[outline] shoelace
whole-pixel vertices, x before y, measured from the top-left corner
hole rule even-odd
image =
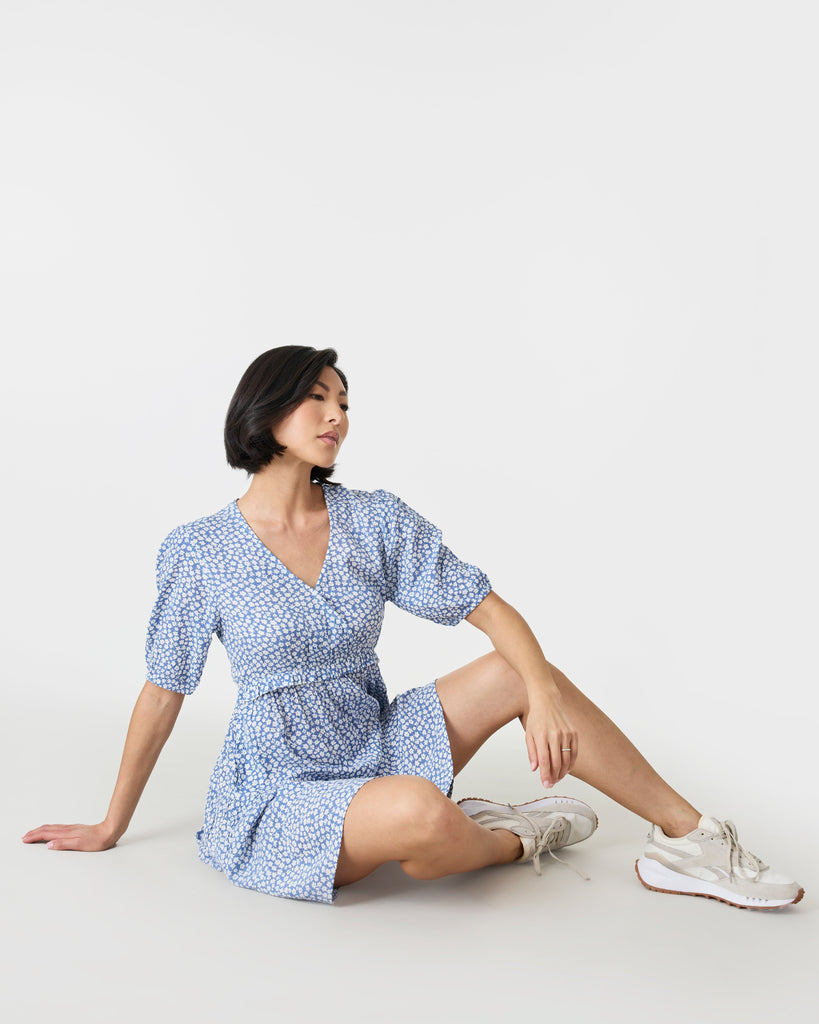
[[[738,839],[735,823],[728,821],[716,821],[720,828],[719,838],[728,845],[728,863],[729,877],[734,881],[734,871],[739,871],[744,867],[754,872],[752,881],[758,881],[761,871],[765,870],[766,866],[761,860],[741,845]]]
[[[507,804],[508,808],[523,825],[527,834],[535,839],[535,849],[532,861],[535,872],[540,876],[542,872],[540,857],[544,850],[557,862],[571,869],[580,877],[588,881],[591,877],[586,875],[574,865],[557,856],[552,848],[552,844],[561,838],[565,831],[570,828],[569,822],[564,818],[559,816],[554,818],[547,829],[541,830],[526,816],[518,811],[513,805]]]

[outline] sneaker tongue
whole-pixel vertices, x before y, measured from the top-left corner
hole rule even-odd
[[[709,816],[703,815],[700,819],[698,825],[698,829],[714,833],[718,833],[722,830],[717,820]]]

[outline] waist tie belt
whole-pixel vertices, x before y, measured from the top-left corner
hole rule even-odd
[[[269,673],[238,681],[237,701],[242,702],[252,700],[272,691],[284,688],[319,682],[327,682],[346,676],[353,676],[365,670],[378,666],[379,660],[374,651],[355,659],[312,665],[296,666],[285,671]]]

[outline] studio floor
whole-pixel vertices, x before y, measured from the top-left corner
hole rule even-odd
[[[220,727],[192,717],[185,727],[186,763],[178,762],[181,742],[164,753],[129,832],[116,849],[100,855],[60,853],[23,845],[18,838],[43,810],[76,804],[78,787],[101,799],[109,781],[99,777],[98,762],[114,758],[118,739],[115,721],[95,723],[90,715],[71,738],[55,734],[48,751],[34,751],[27,742],[36,709],[16,714],[25,727],[5,736],[6,778],[19,778],[3,818],[5,955],[2,1000],[4,1021],[226,1021],[252,1014],[268,1019],[391,1021],[530,1019],[730,1022],[816,1021],[817,909],[809,878],[817,853],[816,832],[789,844],[778,814],[766,806],[743,829],[749,846],[800,877],[809,892],[799,906],[776,912],[744,912],[710,900],[665,896],[642,889],[632,868],[646,829],[643,823],[573,779],[560,789],[593,803],[601,823],[591,840],[564,853],[590,880],[547,858],[540,878],[529,866],[512,865],[432,882],[415,882],[392,864],[342,893],[333,907],[279,899],[235,887],[197,860],[195,844],[198,753],[192,741],[199,737],[203,763]],[[512,766],[519,736],[507,727],[456,780],[455,796],[494,796],[514,785],[521,800],[537,796],[533,783]],[[62,756],[67,760],[64,774],[53,771]]]

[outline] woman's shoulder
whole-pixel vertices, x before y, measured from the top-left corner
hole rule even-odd
[[[180,523],[167,532],[162,542],[162,548],[175,550],[194,547],[213,540],[224,534],[229,528],[234,517],[234,513],[238,511],[234,500],[216,512]]]
[[[324,487],[325,492],[335,504],[345,505],[350,511],[357,510],[366,514],[381,515],[386,511],[402,503],[400,498],[388,490],[381,488],[370,490],[347,487],[341,484],[328,484]]]
[[[333,492],[327,502],[334,501],[334,508],[340,510],[347,521],[356,527],[375,532],[393,542],[400,535],[407,534],[419,529],[437,529],[401,497],[386,488],[367,490],[355,488],[337,487],[330,488],[325,485],[325,492]]]

